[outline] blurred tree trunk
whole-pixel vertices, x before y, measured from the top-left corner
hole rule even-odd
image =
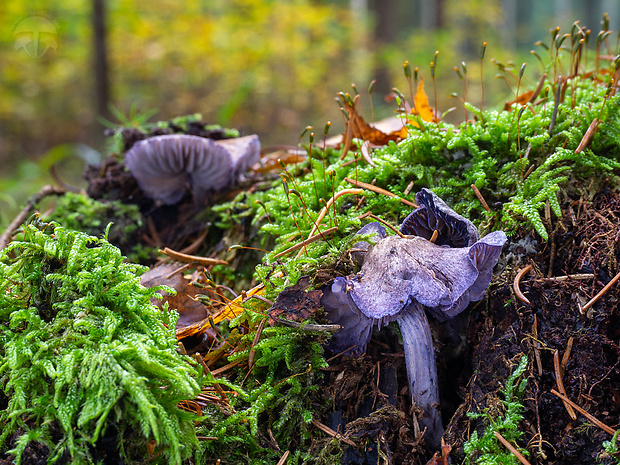
[[[399,32],[398,15],[394,13],[397,9],[398,0],[370,0],[370,6],[374,19],[374,48],[378,49],[383,46],[395,42]],[[390,81],[389,74],[383,63],[378,63],[374,72],[376,80],[375,91],[378,95],[384,95],[390,92],[393,85]]]
[[[96,114],[110,120],[110,112],[108,106],[110,100],[107,52],[106,35],[106,21],[104,0],[93,0],[92,23],[93,27],[94,77],[96,108]],[[96,131],[101,135],[95,134],[98,141],[102,139],[102,131],[100,124],[96,124]]]
[[[368,0],[350,0],[350,6],[351,16],[354,24],[352,41],[353,49],[351,54],[352,62],[351,68],[353,72],[352,75],[353,81],[362,88],[368,85],[372,78],[370,77],[371,71],[371,54],[369,48],[370,30],[369,21]]]

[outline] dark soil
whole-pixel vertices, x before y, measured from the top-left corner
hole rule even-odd
[[[504,413],[500,389],[523,355],[528,357],[524,420],[519,427],[524,433],[520,446],[529,450],[528,460],[533,464],[555,464],[614,463],[613,459],[603,453],[602,442],[612,437],[577,412],[577,420],[572,420],[562,402],[551,390],[558,390],[554,365],[554,352],[565,364],[562,379],[568,398],[602,422],[616,430],[620,425],[620,286],[614,286],[585,313],[580,308],[617,274],[620,254],[620,195],[602,191],[593,200],[567,199],[563,207],[564,217],[547,222],[552,237],[545,243],[521,232],[511,239],[499,264],[485,300],[470,306],[469,315],[448,325],[434,322],[435,340],[446,444],[452,448],[451,463],[463,463],[463,444],[475,428],[481,433],[486,426],[483,420],[470,420],[466,413],[490,411],[499,415]],[[366,449],[347,447],[342,464],[375,464],[380,454],[393,464],[449,463],[440,458],[431,460],[432,454],[417,437],[407,390],[407,378],[402,349],[392,328],[385,328],[371,339],[367,354],[355,358],[337,357],[329,367],[326,388],[333,399],[329,412],[324,414],[323,421],[330,427],[365,439]],[[518,300],[512,287],[516,272],[531,264],[533,269],[521,279],[520,289],[531,304]],[[564,279],[555,278],[574,274],[591,275]]]

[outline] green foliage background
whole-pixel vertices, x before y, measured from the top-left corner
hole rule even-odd
[[[488,56],[503,61],[515,59],[515,44],[526,44],[525,55],[541,32],[561,21],[564,29],[575,19],[554,17],[551,2],[540,2],[520,14],[515,39],[505,35],[508,14],[499,0],[445,0],[444,25],[432,30],[422,23],[420,7],[416,2],[390,2],[392,29],[387,39],[379,34],[380,18],[370,2],[367,14],[355,10],[354,3],[341,0],[317,2],[306,0],[217,0],[202,2],[155,0],[148,2],[109,0],[105,2],[107,13],[111,92],[111,102],[125,113],[133,103],[139,110],[158,109],[158,120],[200,111],[207,121],[258,133],[264,145],[297,143],[297,136],[307,124],[320,128],[328,120],[333,121],[332,134],[342,130],[342,119],[332,97],[355,81],[362,94],[372,79],[379,78],[374,102],[376,119],[392,114],[393,106],[384,104],[383,98],[392,86],[407,87],[400,70],[403,60],[408,60],[428,78],[428,64],[437,49],[441,52],[437,69],[438,106],[442,112],[456,104],[449,96],[462,87],[451,68],[464,60],[475,65],[481,41],[489,41]],[[26,197],[51,180],[48,171],[52,161],[65,180],[80,186],[83,161],[95,161],[98,154],[88,147],[103,151],[102,130],[95,108],[90,1],[7,0],[0,3],[0,207],[0,225],[6,224]],[[22,18],[41,13],[52,21],[57,29],[57,47],[36,60],[15,48],[14,28]],[[493,78],[492,66],[488,65],[485,80],[486,101],[492,105],[507,98],[508,90],[504,82]],[[469,97],[476,101],[478,89],[472,84]]]

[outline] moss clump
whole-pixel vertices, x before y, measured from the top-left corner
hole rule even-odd
[[[143,225],[143,217],[137,205],[123,203],[117,200],[113,201],[99,201],[82,194],[68,192],[56,200],[54,211],[43,221],[56,221],[68,229],[80,231],[90,235],[100,236],[104,231],[107,224],[114,223],[114,228],[110,231],[108,240],[119,248],[132,262],[139,262],[148,260],[156,253],[138,243],[138,233]]]
[[[140,284],[139,277],[147,268],[124,262],[120,251],[106,240],[60,227],[57,223],[43,223],[25,224],[22,240],[16,240],[0,253],[0,386],[0,401],[0,451],[11,454],[19,464],[25,447],[31,442],[39,442],[49,449],[48,462],[86,463],[97,460],[97,440],[112,437],[119,460],[143,459],[148,455],[146,446],[149,441],[156,443],[155,454],[166,463],[178,463],[192,453],[196,440],[192,416],[177,407],[179,401],[194,397],[199,390],[198,373],[188,358],[178,354],[175,336],[176,312],[159,310],[148,301],[156,295],[157,288],[147,289]],[[15,447],[8,452],[12,438]]]

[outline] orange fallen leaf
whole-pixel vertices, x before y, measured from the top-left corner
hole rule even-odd
[[[424,90],[424,80],[425,79],[421,78],[417,88],[416,93],[414,97],[414,107],[412,108],[410,113],[415,115],[418,114],[424,121],[431,122],[437,122],[440,120],[436,118],[434,110],[431,108],[428,97]],[[417,122],[409,119],[408,123],[415,126],[418,126]]]
[[[357,138],[376,146],[381,146],[386,145],[391,141],[399,141],[406,137],[408,132],[405,126],[397,130],[387,133],[380,130],[368,123],[359,113],[357,108],[360,97],[359,93],[352,99],[348,98],[341,94],[339,100],[348,117],[347,125],[345,134],[343,138],[343,151],[341,157],[342,160],[349,151],[353,139]],[[424,81],[422,78],[418,85],[416,93],[414,97],[414,107],[410,108],[406,101],[403,103],[408,113],[412,115],[419,115],[424,121],[431,122],[435,122],[439,121],[430,105],[428,97],[424,90]],[[419,127],[418,121],[408,118],[407,123],[413,126]]]
[[[534,92],[533,90],[519,94],[518,97],[514,100],[509,102],[505,102],[504,109],[504,111],[507,111],[511,109],[514,104],[524,105],[530,101],[530,99]]]
[[[349,117],[344,140],[345,148],[347,151],[350,146],[352,139],[357,138],[369,142],[374,145],[385,145],[391,141],[399,140],[400,136],[397,131],[387,134],[367,123],[363,117],[358,113],[357,106],[361,95],[357,94],[352,101],[340,100]]]

